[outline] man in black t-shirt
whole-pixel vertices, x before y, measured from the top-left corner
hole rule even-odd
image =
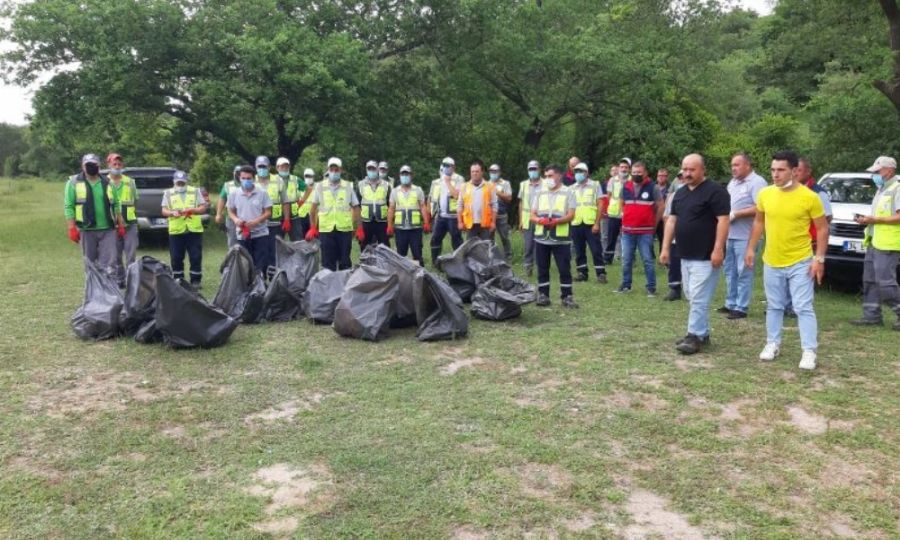
[[[677,350],[684,354],[695,354],[709,343],[709,306],[717,285],[724,258],[724,250],[729,228],[730,198],[727,191],[721,186],[705,178],[705,165],[702,155],[692,154],[683,158],[682,167],[684,187],[676,192],[672,202],[671,214],[666,223],[660,262],[667,265],[670,260],[670,248],[674,237],[677,244],[682,266],[684,292],[690,303],[688,334],[677,343]]]

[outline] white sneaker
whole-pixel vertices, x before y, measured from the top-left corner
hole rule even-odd
[[[815,351],[811,350],[803,350],[801,358],[799,365],[799,369],[808,370],[814,370],[817,364],[816,363],[817,355]]]
[[[774,361],[780,352],[780,345],[777,343],[767,343],[763,350],[759,355],[759,360],[769,362]]]

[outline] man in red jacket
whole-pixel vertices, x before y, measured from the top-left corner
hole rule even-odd
[[[632,272],[636,248],[640,253],[647,280],[647,295],[653,298],[656,294],[656,286],[655,263],[653,253],[653,241],[657,225],[662,218],[665,206],[657,185],[648,177],[645,164],[639,161],[632,164],[632,178],[626,182],[622,191],[623,214],[622,221],[622,244],[623,274],[621,286],[614,292],[621,293],[630,292],[632,287]]]

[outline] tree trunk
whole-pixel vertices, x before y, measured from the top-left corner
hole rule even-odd
[[[273,118],[276,129],[278,157],[286,157],[291,163],[292,167],[295,165],[305,149],[315,143],[315,137],[311,135],[296,139],[292,138],[287,132],[286,126],[287,122],[283,114]]]
[[[894,106],[897,111],[900,112],[900,9],[897,4],[896,0],[878,0],[889,23],[890,33],[889,31],[890,46],[894,56],[893,77],[889,81],[879,80],[873,81],[873,86],[886,96]]]
[[[535,118],[525,135],[524,143],[531,148],[536,150],[539,146],[542,139],[545,134],[545,130],[541,121],[537,118]]]

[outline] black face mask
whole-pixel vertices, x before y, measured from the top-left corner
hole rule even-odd
[[[99,174],[100,169],[98,164],[94,163],[85,163],[84,166],[85,171],[88,176],[95,176]]]

